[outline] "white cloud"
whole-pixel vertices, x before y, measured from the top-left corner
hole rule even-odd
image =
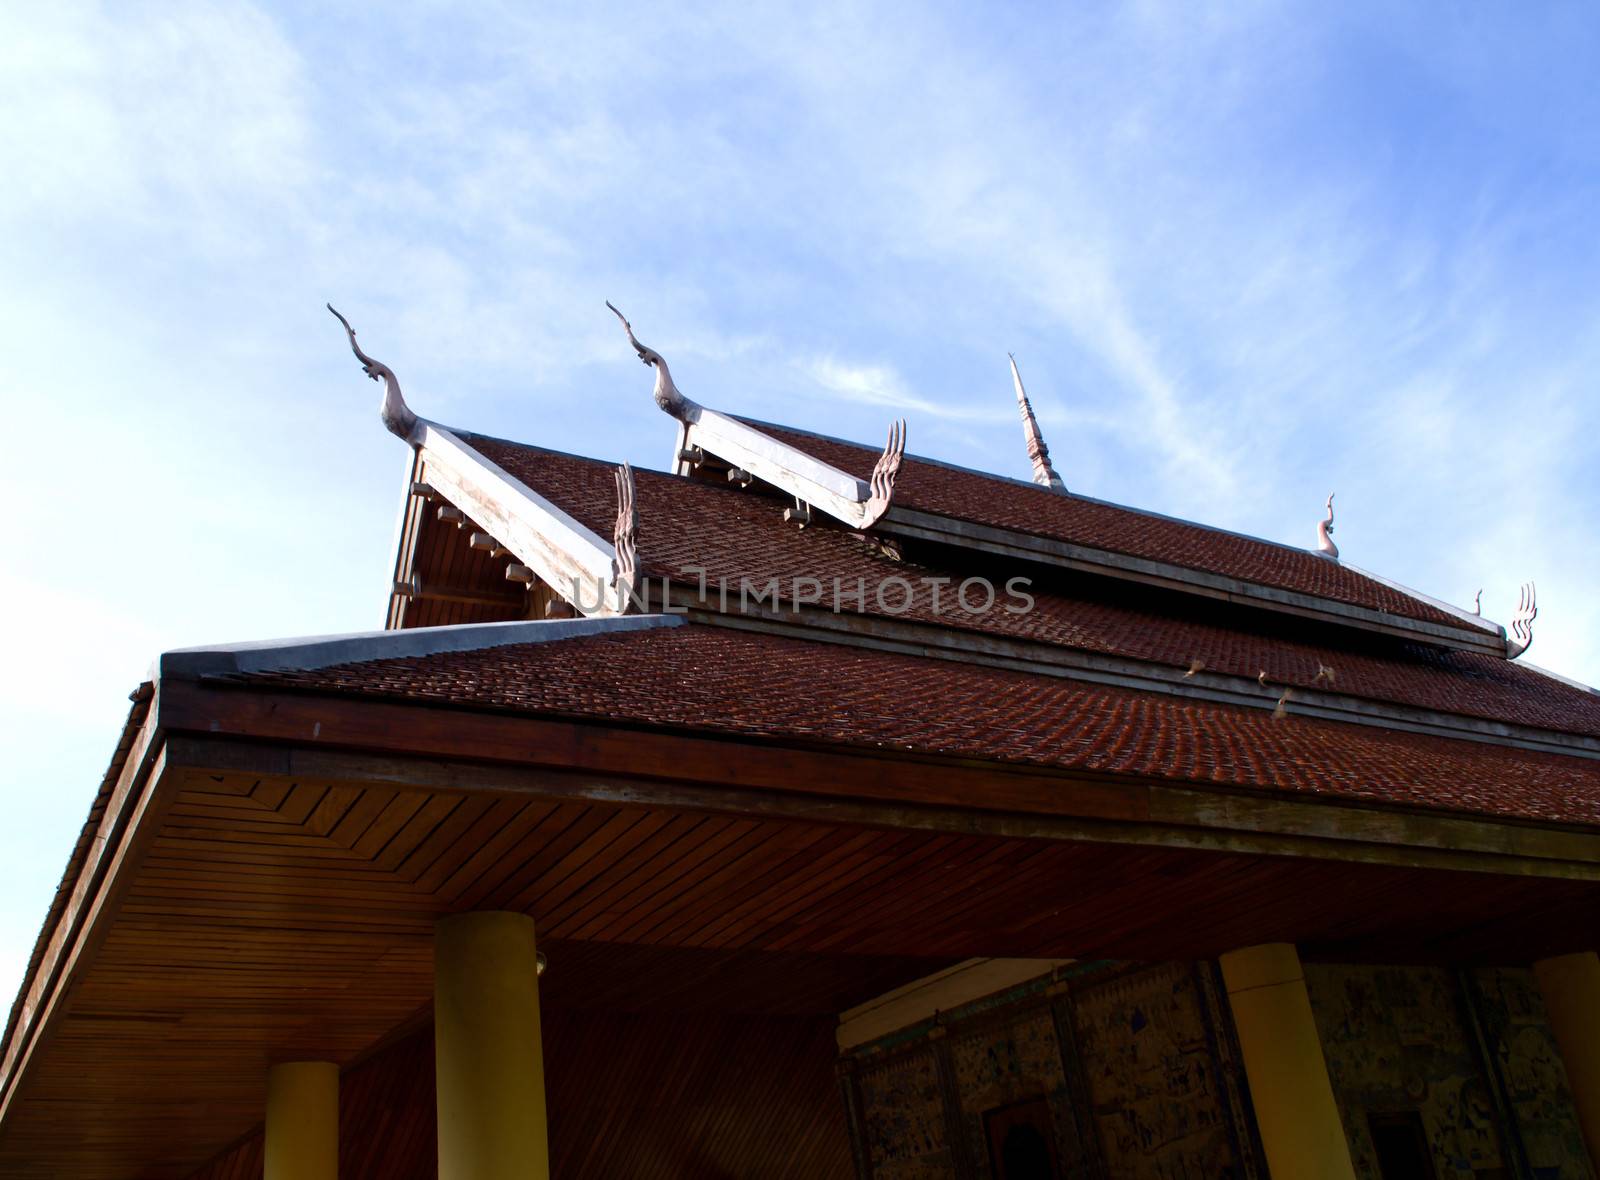
[[[854,364],[822,356],[798,365],[803,373],[840,397],[863,405],[876,406],[953,421],[992,421],[1015,418],[1014,408],[1008,413],[1005,403],[989,404],[978,407],[929,400],[913,393],[902,375],[891,366],[880,364]]]
[[[0,123],[0,160],[10,181],[0,192],[0,217],[69,222],[96,219],[172,227],[203,236],[209,247],[237,252],[259,244],[239,239],[238,202],[249,206],[283,199],[306,182],[308,141],[306,85],[302,63],[271,20],[250,4],[174,3],[102,6],[89,0],[65,0],[47,5],[8,6],[0,14],[0,101],[12,115]]]

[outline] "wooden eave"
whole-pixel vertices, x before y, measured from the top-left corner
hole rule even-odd
[[[1291,939],[1313,957],[1519,961],[1578,948],[1600,913],[1600,833],[1584,828],[1490,820],[1143,780],[574,720],[271,688],[208,673],[202,661],[161,679],[111,792],[94,837],[27,981],[0,1063],[0,1168],[35,1176],[58,1150],[76,1175],[182,1175],[179,1158],[203,1160],[256,1122],[263,1062],[319,1044],[348,1063],[426,1004],[431,921],[462,906],[524,904],[557,933],[708,951],[953,959],[969,956],[1195,958],[1254,941]],[[523,883],[519,834],[550,813],[570,814],[575,843],[541,852],[551,869]],[[486,858],[504,885],[437,892],[442,867],[411,869],[420,845],[445,858]],[[73,1103],[94,1105],[105,1142],[77,1144],[36,1120],[68,1117]],[[629,884],[658,879],[708,826],[688,895]],[[198,1136],[174,1156],[163,1137]],[[182,1034],[185,1057],[165,1047]]]

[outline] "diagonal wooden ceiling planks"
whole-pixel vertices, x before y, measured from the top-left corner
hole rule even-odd
[[[195,763],[205,744],[190,743],[188,766],[169,759],[151,788],[158,822],[128,874],[97,951],[77,969],[48,1038],[40,1044],[0,1138],[0,1171],[9,1176],[185,1177],[259,1122],[266,1069],[277,1060],[328,1056],[348,1066],[425,1013],[431,990],[431,936],[436,917],[469,909],[512,908],[533,914],[554,967],[544,990],[552,1011],[769,1017],[825,1016],[954,960],[971,956],[1192,959],[1253,941],[1294,940],[1309,955],[1383,959],[1526,958],[1600,919],[1600,886],[1585,878],[1555,879],[1329,859],[1004,834],[980,824],[904,827],[849,818],[849,811],[793,815],[679,799],[647,779],[611,800],[503,783],[473,790],[470,769],[419,759],[401,776],[397,762],[371,759],[367,777],[272,774]]]

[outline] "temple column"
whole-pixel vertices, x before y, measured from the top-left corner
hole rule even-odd
[[[331,1062],[303,1061],[280,1064],[269,1069],[264,1137],[264,1180],[338,1180],[339,1068]]]
[[[1271,1175],[1279,1180],[1353,1180],[1354,1171],[1295,946],[1278,942],[1250,947],[1223,954],[1220,960],[1261,1137]]]
[[[534,920],[522,914],[485,911],[450,917],[437,922],[435,945],[435,1020],[439,1180],[547,1180],[549,1173]]]
[[[1547,1010],[1549,1021],[1566,1071],[1574,1105],[1591,1158],[1600,1161],[1600,956],[1591,951],[1544,959],[1532,965]]]

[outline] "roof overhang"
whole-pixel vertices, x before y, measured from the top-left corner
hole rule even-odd
[[[522,636],[530,629],[616,628],[619,623],[513,624],[440,636],[406,632],[171,654],[161,672],[27,982],[0,1063],[0,1164],[9,1174],[180,1175],[256,1123],[264,1068],[280,1055],[314,1051],[348,1063],[428,1003],[432,921],[466,907],[522,908],[550,939],[728,954],[843,956],[863,964],[987,957],[1201,958],[1242,943],[1287,939],[1322,957],[1517,961],[1576,948],[1600,914],[1600,835],[1588,830],[1484,820],[872,751],[279,689],[237,679],[244,671]]]

